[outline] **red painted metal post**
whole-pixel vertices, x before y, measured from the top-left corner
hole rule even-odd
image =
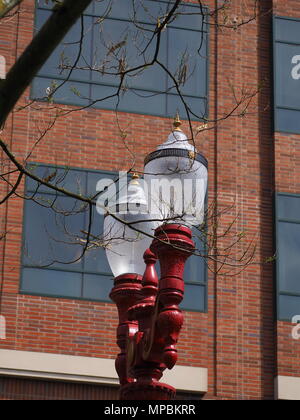
[[[137,302],[140,296],[140,292],[142,285],[142,277],[135,274],[125,274],[119,276],[114,279],[114,286],[110,294],[110,298],[116,303],[118,309],[119,323],[117,330],[117,343],[121,351],[116,358],[115,365],[119,378],[120,384],[121,386],[132,381],[132,378],[128,377],[126,363],[126,352],[127,338],[135,335],[138,330],[138,321],[129,321],[128,316],[128,309]]]
[[[121,384],[120,399],[153,400],[169,400],[175,397],[176,390],[169,385],[159,382],[166,368],[172,369],[177,360],[177,353],[176,346],[183,321],[183,315],[178,306],[182,300],[184,292],[184,282],[183,277],[185,262],[194,250],[194,243],[192,239],[191,230],[187,227],[176,224],[166,224],[157,229],[151,247],[144,254],[146,268],[142,281],[139,276],[129,275],[118,276],[115,280],[115,286],[110,295],[113,301],[117,304],[119,315],[119,325],[117,335],[117,342],[121,349],[116,361],[116,365]],[[160,261],[161,277],[158,281],[154,265],[157,259]],[[129,277],[133,280],[128,282]]]

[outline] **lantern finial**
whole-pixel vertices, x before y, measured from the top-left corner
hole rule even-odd
[[[180,119],[178,111],[177,111],[176,115],[174,119],[173,126],[175,127],[174,130],[175,131],[182,131],[180,127],[182,123]]]
[[[135,172],[133,172],[132,176],[131,185],[139,185],[139,180],[138,182],[139,178],[139,175]]]

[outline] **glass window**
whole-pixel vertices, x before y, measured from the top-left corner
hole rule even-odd
[[[87,206],[80,201],[63,195],[28,178],[26,182],[26,193],[35,200],[25,200],[23,238],[23,268],[21,284],[21,292],[55,296],[81,298],[109,301],[109,292],[113,285],[112,279],[113,277],[106,258],[105,251],[101,246],[88,249],[83,255],[85,233],[88,229],[89,221],[89,214]],[[96,187],[98,181],[105,178],[109,183],[113,183],[118,177],[115,173],[104,171],[89,171],[60,168],[36,164],[30,164],[30,170],[38,176],[58,187],[80,195],[94,196],[97,192]],[[101,238],[103,222],[103,216],[99,215],[94,207],[92,213],[91,235]]]
[[[69,197],[46,194],[36,194],[35,201],[30,200],[26,202],[25,211],[26,222],[24,228],[24,257],[23,261],[26,265],[35,266],[44,266],[63,267],[66,263],[69,269],[77,271],[82,269],[82,262],[79,258],[83,247],[78,243],[79,229],[84,229],[85,221],[85,209],[78,203]]]
[[[278,236],[280,239],[278,243],[278,252],[280,260],[279,271],[279,282],[280,290],[293,293],[300,293],[300,280],[299,276],[300,268],[299,262],[300,240],[300,224],[287,222],[280,222],[278,228]]]
[[[156,39],[153,35],[159,16],[165,16],[172,6],[173,2],[146,0],[104,0],[93,2],[84,13],[83,20],[78,20],[38,73],[33,83],[31,92],[32,98],[44,99],[60,85],[51,98],[60,103],[82,106],[90,105],[97,108],[114,109],[118,106],[118,110],[130,112],[173,117],[175,112],[181,109],[182,118],[187,115],[170,77],[158,64],[138,70],[127,75],[118,101],[116,95],[120,79],[116,74],[124,58],[128,69],[143,65],[151,60],[156,49]],[[185,100],[195,114],[194,119],[207,117],[207,83],[208,29],[197,5],[181,4],[178,10],[180,14],[173,20],[161,34],[158,60],[172,72],[181,83],[180,87]],[[37,31],[51,14],[50,5],[44,1],[37,2],[35,26]],[[83,33],[82,48],[80,48],[81,33]],[[75,62],[77,69],[70,71]],[[62,83],[68,75],[68,82]]]
[[[276,41],[289,42],[294,42],[299,38],[300,24],[300,20],[296,18],[289,18],[276,16],[275,19],[276,19],[276,23],[274,29],[274,36]]]
[[[113,286],[113,277],[106,256],[105,250],[99,246],[88,249],[83,255],[85,232],[87,232],[89,223],[89,213],[87,207],[80,201],[56,192],[50,188],[38,184],[30,178],[26,179],[26,195],[35,200],[25,200],[24,209],[23,244],[21,292],[30,294],[104,301],[110,301],[109,294]],[[94,197],[97,192],[96,188],[98,183],[99,194],[104,192],[106,196],[113,194],[118,194],[118,186],[119,174],[113,172],[70,169],[39,164],[30,164],[29,169],[36,175],[56,186],[74,193]],[[203,259],[192,255],[186,263],[184,276],[186,285],[186,289],[184,299],[181,306],[185,310],[206,311],[206,267]],[[101,238],[103,230],[103,218],[93,206],[91,225],[91,232],[92,238]],[[199,235],[195,234],[196,249],[204,249],[203,244]],[[115,185],[115,189],[110,190],[111,185]]]
[[[42,295],[72,297],[78,298],[81,297],[81,293],[82,281],[81,274],[65,271],[52,270],[33,268],[24,267],[22,275],[22,291]]]
[[[300,201],[298,196],[280,194],[280,198],[277,203],[277,212],[278,218],[299,221],[300,223]]]
[[[206,289],[205,286],[202,286],[194,284],[186,284],[185,287],[184,297],[181,306],[184,309],[186,309],[194,311],[203,311],[206,305],[205,293]]]
[[[299,258],[300,250],[300,196],[288,194],[278,193],[276,199],[276,213],[277,225],[276,232],[277,254],[277,275],[278,313],[279,319],[291,321],[292,317],[296,315],[300,315],[300,279],[299,275],[300,269],[300,262]]]
[[[291,322],[293,317],[294,317],[296,313],[297,315],[300,314],[300,296],[285,295],[281,294],[279,297],[279,319],[282,320],[286,320]]]
[[[300,19],[292,19],[276,16],[274,18],[274,44],[273,48],[274,60],[274,101],[275,123],[275,131],[295,133],[300,133],[300,125],[299,121],[300,111],[299,99],[300,91]]]

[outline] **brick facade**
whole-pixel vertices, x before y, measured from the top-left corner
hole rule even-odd
[[[274,399],[274,380],[277,375],[300,377],[300,342],[291,338],[291,323],[276,321],[274,311],[274,298],[273,265],[260,263],[274,254],[273,231],[273,199],[275,191],[300,193],[299,135],[274,134],[272,128],[272,14],[300,17],[298,0],[266,0],[260,5],[257,18],[237,30],[219,29],[211,21],[209,52],[209,119],[214,120],[227,114],[234,105],[232,85],[238,97],[244,91],[254,91],[262,86],[250,104],[245,116],[228,118],[196,138],[196,146],[209,160],[209,200],[216,203],[219,210],[229,205],[230,209],[223,217],[224,226],[237,217],[237,231],[246,231],[249,242],[253,237],[256,242],[255,263],[235,276],[214,275],[209,271],[207,313],[185,312],[185,320],[179,343],[179,364],[208,368],[208,391],[203,398],[210,399]],[[117,312],[113,304],[25,295],[19,293],[23,206],[23,200],[15,197],[0,207],[1,230],[8,233],[0,243],[0,253],[2,268],[2,287],[1,314],[5,315],[7,324],[7,339],[0,341],[0,348],[93,357],[114,358],[117,352],[115,341],[115,329],[117,325]],[[95,109],[89,109],[79,112],[72,112],[56,121],[55,125],[34,150],[29,160],[89,169],[126,170],[132,165],[132,151],[135,157],[135,169],[142,170],[144,157],[166,138],[171,129],[171,121],[165,118],[120,112],[118,116],[119,127],[127,132],[126,145],[117,126],[115,112]],[[39,108],[27,107],[11,115],[1,136],[10,146],[16,157],[22,160],[32,148],[39,134],[54,119],[51,104],[40,104]],[[6,58],[8,69],[32,38],[34,1],[24,0],[20,13],[0,25],[1,53]],[[253,0],[233,1],[228,13],[229,19],[251,13]],[[29,89],[18,104],[22,106],[29,104]],[[225,246],[227,238],[218,240],[218,247]],[[220,3],[209,0],[206,4],[211,8]],[[1,195],[7,186],[0,183]],[[223,22],[221,12],[217,22]],[[183,130],[188,132],[188,127],[184,123]],[[69,111],[73,107],[63,106]]]

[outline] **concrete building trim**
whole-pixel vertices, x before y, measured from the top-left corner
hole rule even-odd
[[[0,349],[0,375],[52,380],[58,380],[96,384],[118,386],[118,379],[114,364],[114,359],[67,355],[59,354],[12,350]],[[203,393],[207,392],[208,386],[208,377],[206,368],[177,365],[173,370],[165,372],[162,381],[174,386],[178,390],[192,392]]]
[[[300,400],[300,377],[284,376],[279,375],[275,379],[275,393],[276,399],[283,400]]]

